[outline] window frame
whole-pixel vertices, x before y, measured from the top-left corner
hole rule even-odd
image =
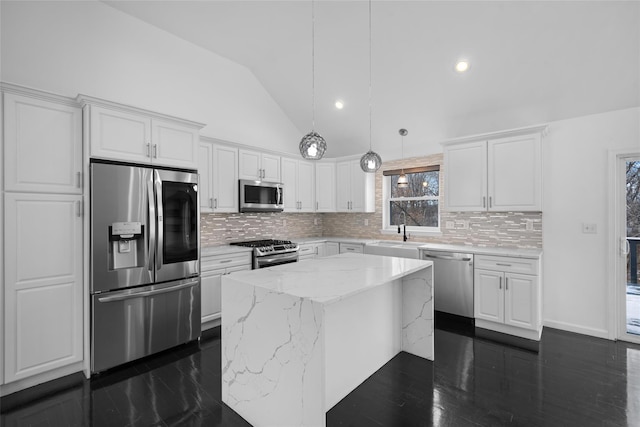
[[[440,165],[430,165],[428,166],[389,170],[383,171],[382,182],[382,224],[381,233],[386,234],[397,234],[397,225],[389,225],[390,213],[390,202],[395,201],[430,200],[434,200],[438,202],[438,227],[418,226],[406,226],[407,233],[418,235],[442,235],[441,221],[442,215],[442,191],[441,170]],[[399,197],[395,198],[391,198],[391,183],[392,175],[399,175],[403,170],[405,174],[412,173],[438,171],[438,196]]]

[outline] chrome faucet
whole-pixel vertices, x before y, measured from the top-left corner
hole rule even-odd
[[[408,238],[407,239],[406,230],[406,214],[402,209],[401,212],[402,215],[404,220],[402,224],[398,224],[398,234],[400,234],[400,228],[402,225],[403,229],[403,241],[406,242]]]

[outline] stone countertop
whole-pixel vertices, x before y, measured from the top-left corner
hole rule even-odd
[[[236,253],[249,253],[254,249],[247,247],[228,245],[218,245],[214,246],[201,246],[201,257],[220,255],[226,255]]]
[[[232,280],[276,292],[290,295],[326,305],[339,301],[345,298],[390,282],[431,266],[433,262],[404,258],[356,254],[343,254],[318,258],[300,263],[292,263],[256,270],[235,272]]]
[[[364,239],[358,238],[340,237],[330,236],[328,237],[314,237],[292,238],[288,238],[293,242],[300,244],[316,243],[329,242],[348,243],[359,244],[364,244],[377,242],[379,240],[373,239]]]

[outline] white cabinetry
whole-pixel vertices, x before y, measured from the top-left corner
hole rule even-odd
[[[444,194],[446,210],[454,211],[542,211],[542,181],[541,138],[543,127],[524,131],[504,133],[502,137],[498,134],[478,140],[465,139],[446,144],[444,148],[445,186]]]
[[[43,99],[11,93],[4,93],[4,150],[5,190],[10,191],[82,194],[82,115],[79,106],[68,103],[53,102]]]
[[[338,255],[340,252],[339,242],[326,242],[325,252],[325,256]]]
[[[541,288],[539,282],[539,260],[535,259],[479,255],[475,257],[474,278],[474,316],[476,320],[476,326],[501,332],[538,340],[542,329],[541,322]]]
[[[337,162],[336,167],[336,189],[337,211],[342,212],[375,212],[375,174],[367,173],[363,172],[360,167],[359,160],[350,160],[352,161]]]
[[[317,162],[315,166],[315,186],[316,208],[316,212],[336,212],[336,166],[334,162]]]
[[[84,221],[82,143],[82,110],[74,100],[11,85],[3,84],[3,187],[1,223],[3,229],[0,291],[1,318],[0,323],[0,394],[4,395],[78,371],[83,369],[84,298],[83,267],[83,233]]]
[[[315,190],[315,176],[314,163],[307,161],[299,160],[283,157],[281,164],[282,183],[284,184],[283,190],[284,208],[285,212],[314,212]]]
[[[279,156],[263,153],[257,151],[245,150],[240,149],[239,152],[239,179],[258,180],[263,180],[269,182],[280,182],[281,178],[280,163],[281,160]]]
[[[299,261],[307,260],[325,256],[326,246],[326,242],[322,242],[318,243],[305,243],[299,245]]]
[[[89,119],[90,157],[191,169],[198,168],[199,129],[204,125],[183,120],[84,96],[79,96],[79,100],[83,103]]]
[[[221,279],[223,275],[230,274],[237,271],[247,270],[251,270],[251,251],[237,253],[210,255],[203,255],[201,263],[201,312],[203,329],[207,329],[207,323],[220,318],[221,310]]]
[[[201,141],[199,151],[199,164],[198,171],[200,175],[200,203],[202,212],[224,212],[231,213],[238,212],[238,148],[205,141]]]
[[[364,253],[364,244],[350,243],[346,243],[340,242],[339,245],[339,252],[340,254],[345,253]]]

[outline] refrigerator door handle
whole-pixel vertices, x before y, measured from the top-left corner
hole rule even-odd
[[[157,219],[157,234],[156,257],[156,271],[161,270],[163,263],[163,257],[162,253],[163,247],[163,234],[164,229],[163,224],[163,208],[162,185],[162,181],[159,174],[157,170],[154,170],[154,182],[156,199]]]
[[[148,270],[153,271],[155,267],[154,266],[156,250],[156,229],[155,220],[156,216],[155,201],[155,197],[153,187],[152,177],[149,177],[147,181],[148,207],[149,216],[148,219]]]
[[[116,294],[108,296],[103,297],[99,297],[98,300],[101,303],[105,303],[119,301],[136,298],[153,296],[164,293],[171,292],[195,286],[200,282],[196,279],[188,282],[168,287],[157,289],[152,290],[136,291],[128,291],[120,292]]]

